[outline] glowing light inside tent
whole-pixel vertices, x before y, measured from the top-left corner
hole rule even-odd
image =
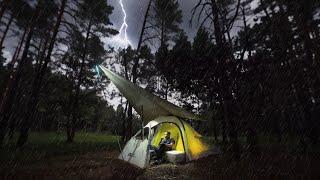
[[[175,150],[184,152],[184,149],[181,134],[179,129],[175,124],[171,123],[164,123],[160,125],[158,126],[160,126],[157,131],[155,135],[153,140],[152,145],[157,146],[158,146],[162,138],[164,138],[164,133],[166,132],[170,132],[170,137],[174,139],[176,143],[174,148]]]
[[[201,140],[201,135],[192,128],[189,124],[185,123],[184,122],[185,132],[186,132],[189,149],[189,151],[192,157],[195,158],[199,158],[201,154],[209,150],[209,149],[208,145],[204,144]]]
[[[201,139],[201,135],[194,130],[189,124],[185,123],[184,123],[186,138],[188,146],[184,147],[182,146],[187,145],[183,143],[179,128],[174,124],[172,123],[164,123],[160,125],[159,126],[152,142],[152,145],[157,146],[158,146],[162,138],[164,138],[164,133],[166,132],[170,132],[172,138],[176,141],[176,145],[175,150],[184,152],[186,148],[190,153],[192,157],[192,158],[196,159],[200,157],[203,153],[209,150],[209,146],[207,144],[203,143]]]

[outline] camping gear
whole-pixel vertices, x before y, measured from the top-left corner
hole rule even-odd
[[[135,84],[116,74],[101,65],[100,68],[104,73],[113,83],[134,108],[143,118],[143,122],[147,124],[128,141],[119,156],[119,159],[121,159],[137,166],[141,168],[145,168],[149,166],[150,156],[150,149],[151,145],[157,146],[161,140],[164,132],[171,132],[171,137],[176,141],[175,146],[172,151],[167,151],[165,157],[168,161],[176,163],[176,162],[191,161],[210,154],[209,148],[201,139],[201,135],[194,130],[184,119],[195,120],[203,120],[199,116],[189,112],[175,105],[156,96]]]

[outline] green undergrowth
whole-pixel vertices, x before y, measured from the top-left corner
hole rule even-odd
[[[47,159],[64,156],[75,156],[88,153],[95,152],[103,151],[114,150],[118,149],[118,145],[119,137],[105,133],[98,133],[78,132],[76,135],[73,143],[66,143],[66,136],[64,133],[48,132],[34,132],[29,135],[27,144],[21,149],[17,149],[15,145],[17,138],[18,138],[16,133],[13,138],[5,143],[0,150],[0,159],[1,163],[0,166],[6,165],[6,163],[17,163],[30,164],[34,163],[43,159]]]

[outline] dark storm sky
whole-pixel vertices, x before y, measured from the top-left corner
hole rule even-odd
[[[142,24],[144,14],[145,14],[147,4],[149,0],[123,0],[124,7],[127,13],[127,19],[128,27],[127,31],[128,37],[134,47],[136,47]],[[197,31],[198,27],[195,22],[192,27],[188,24],[191,17],[191,11],[193,7],[194,7],[198,0],[178,0],[181,9],[183,14],[183,21],[180,26],[187,34],[190,37],[190,41]],[[107,0],[109,4],[113,6],[114,8],[112,15],[110,17],[111,21],[116,29],[119,30],[122,24],[124,16],[119,3],[119,0]],[[4,56],[9,59],[11,59],[11,55],[13,50],[15,46],[16,38],[10,38],[10,40],[6,40],[5,45],[7,47],[4,51]],[[119,38],[116,37],[108,38],[104,40],[105,44],[117,47],[119,43]],[[256,5],[255,1],[251,4],[251,8],[254,8]],[[238,31],[235,29],[231,32],[234,34]],[[121,37],[120,40],[121,42]]]
[[[126,11],[127,12],[128,36],[133,46],[136,46],[140,32],[147,4],[150,0],[122,0]],[[191,10],[199,0],[178,0],[181,9],[183,14],[183,21],[180,26],[187,34],[191,40],[195,35],[197,31],[198,27],[196,21],[191,27],[189,23],[192,15]],[[122,24],[123,20],[122,21],[123,15],[122,10],[118,0],[107,0],[109,4],[114,7],[113,13],[110,18],[113,23],[115,28],[119,30]],[[233,29],[231,31],[231,35],[235,35],[239,30],[242,25],[242,21],[240,22],[236,22]],[[256,8],[258,0],[254,0],[250,5],[252,9]],[[248,23],[251,24],[253,23],[252,18],[248,18]]]
[[[128,27],[127,31],[128,37],[134,47],[136,47],[142,24],[144,14],[145,14],[147,4],[149,0],[123,0],[124,7],[127,13],[127,19]],[[197,30],[197,26],[189,27],[189,21],[191,17],[191,10],[194,5],[198,0],[178,0],[180,5],[181,10],[183,11],[183,22],[181,26],[190,37],[193,37]],[[111,21],[116,29],[119,30],[122,24],[123,20],[123,13],[120,5],[118,0],[107,0],[109,4],[113,6],[114,8],[112,15],[110,17]],[[17,39],[13,37],[7,39],[5,43],[6,48],[4,51],[4,56],[9,60],[11,59],[12,55]],[[112,39],[104,39],[105,44],[117,47],[117,43],[120,40],[115,37],[110,38]]]
[[[127,13],[128,35],[129,38],[133,45],[136,46],[142,25],[143,17],[145,13],[148,0],[123,0],[124,7]],[[191,37],[193,37],[197,30],[197,28],[195,25],[191,27],[189,25],[189,21],[191,17],[191,10],[194,5],[197,1],[195,0],[178,0],[180,4],[180,7],[183,12],[183,23],[181,24],[181,28],[184,29],[187,34]],[[119,0],[108,0],[108,3],[114,7],[114,9],[113,13],[110,18],[116,29],[120,29],[122,22],[123,14],[121,8],[119,4]]]

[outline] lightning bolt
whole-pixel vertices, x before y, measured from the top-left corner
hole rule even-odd
[[[127,31],[128,25],[126,21],[127,15],[124,7],[123,2],[122,0],[119,0],[119,3],[121,7],[122,11],[124,15],[123,19],[123,23],[119,31],[119,39],[120,37],[125,45],[126,43],[126,46],[130,45],[131,47],[132,45],[129,39],[128,38]]]

